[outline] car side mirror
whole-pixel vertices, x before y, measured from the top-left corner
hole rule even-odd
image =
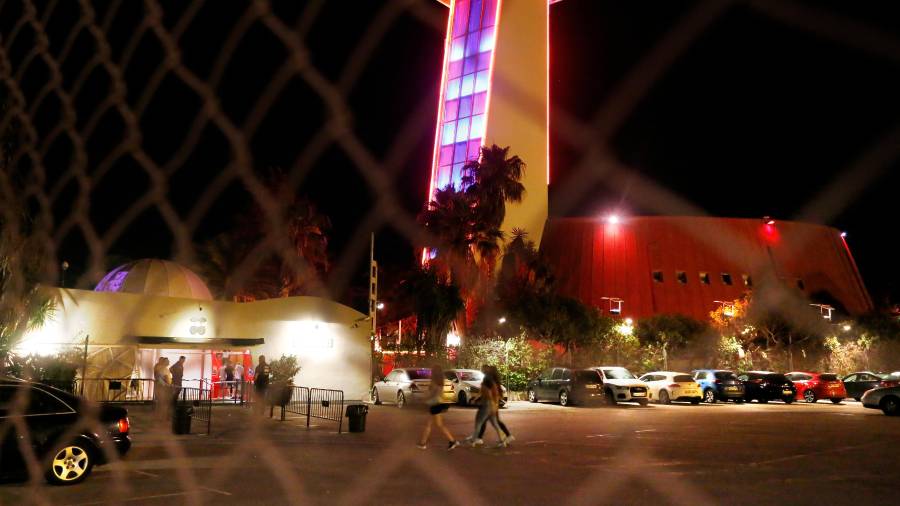
[[[387,380],[386,377],[384,378],[383,378],[379,381],[386,383]]]

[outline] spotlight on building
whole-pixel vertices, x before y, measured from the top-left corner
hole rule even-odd
[[[847,237],[847,233],[846,231],[842,231],[840,234],[841,239],[842,238],[846,238]]]
[[[607,217],[606,220],[609,224],[617,224],[620,222],[620,218],[617,214],[612,214]]]
[[[501,317],[498,319],[498,323],[502,325],[502,324],[506,323],[507,319],[505,317]]]
[[[376,309],[379,310],[383,310],[385,306],[383,302],[378,302],[376,305]]]

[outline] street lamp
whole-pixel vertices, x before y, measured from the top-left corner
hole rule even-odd
[[[507,320],[506,317],[501,317],[498,319],[498,323],[502,325],[502,324],[506,323]]]
[[[383,310],[385,306],[383,302],[377,302],[376,307],[377,310]]]

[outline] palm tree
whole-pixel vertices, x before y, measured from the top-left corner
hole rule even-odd
[[[429,354],[434,354],[443,349],[446,337],[457,317],[464,308],[464,301],[460,293],[460,289],[455,285],[434,265],[415,269],[409,273],[399,287],[400,303],[411,307],[416,317],[416,329],[414,335],[417,352],[425,351]]]
[[[502,225],[505,217],[506,203],[513,202],[517,203],[522,201],[525,193],[525,186],[520,182],[525,170],[525,162],[516,155],[509,157],[509,147],[500,147],[495,144],[488,147],[482,147],[480,158],[466,163],[462,180],[466,193],[474,198],[477,203],[479,219],[484,221],[488,225],[499,229]]]

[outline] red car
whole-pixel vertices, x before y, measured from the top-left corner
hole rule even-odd
[[[784,375],[792,381],[796,389],[796,398],[811,403],[813,403],[820,399],[828,399],[837,404],[847,397],[847,391],[843,383],[837,375],[832,373],[798,372],[792,372]]]

